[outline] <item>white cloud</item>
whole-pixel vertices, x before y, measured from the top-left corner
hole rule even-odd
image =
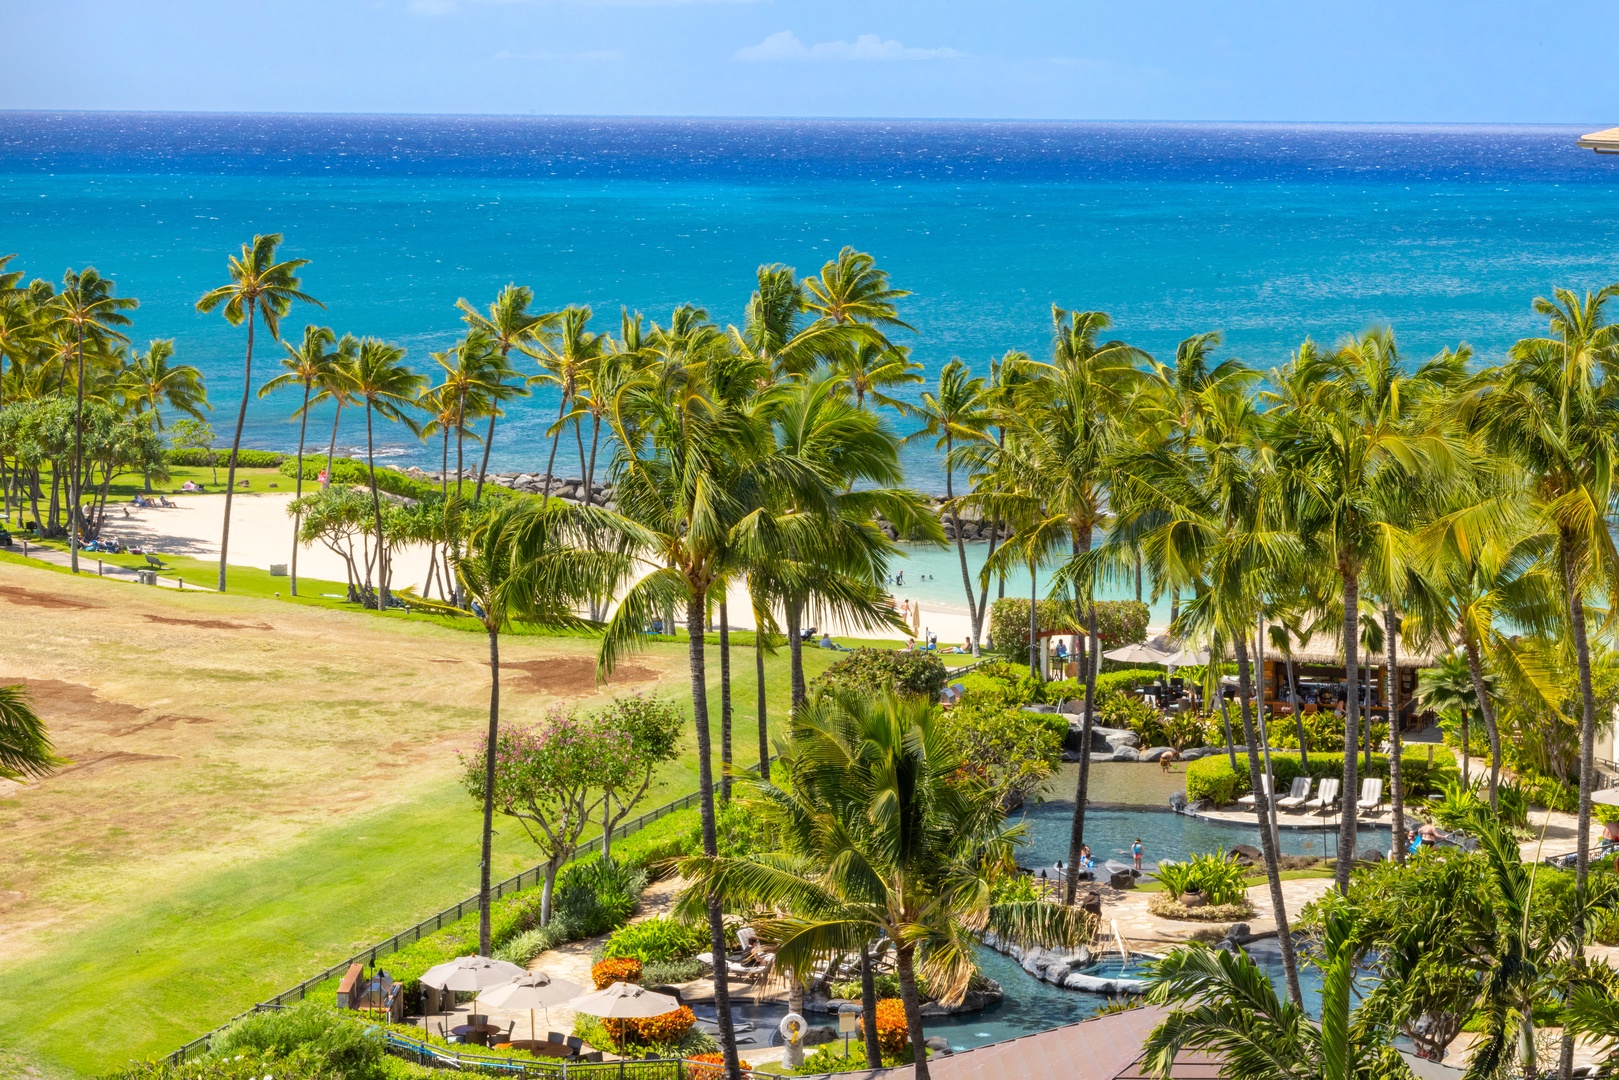
[[[782,31],[768,36],[758,44],[738,49],[734,54],[735,59],[746,62],[915,61],[957,58],[963,54],[949,48],[923,48],[909,47],[894,39],[883,39],[874,34],[862,34],[852,42],[842,40],[818,43],[807,47],[793,31]]]
[[[501,50],[494,54],[495,60],[508,61],[564,61],[609,62],[620,61],[625,58],[625,54],[618,50],[596,50],[571,53],[545,52],[520,52],[509,50]]]

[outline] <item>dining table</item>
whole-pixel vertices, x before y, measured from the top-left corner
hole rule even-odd
[[[502,1033],[504,1029],[497,1025],[484,1023],[458,1025],[450,1029],[451,1034],[459,1036],[469,1043],[477,1045],[488,1045],[492,1036]]]

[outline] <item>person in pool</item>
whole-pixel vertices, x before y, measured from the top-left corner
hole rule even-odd
[[[1131,850],[1134,868],[1138,873],[1142,868],[1144,849],[1141,839],[1137,836],[1132,845]]]

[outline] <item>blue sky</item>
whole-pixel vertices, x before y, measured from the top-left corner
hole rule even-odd
[[[1619,33],[1619,5],[1603,0],[1504,3],[1496,0],[1117,0],[1105,4],[1083,0],[815,0],[276,0],[272,3],[226,3],[221,0],[78,0],[73,5],[0,0],[8,45],[0,91],[3,108],[234,111],[928,117],[1417,122],[1619,122],[1619,68],[1610,55]]]

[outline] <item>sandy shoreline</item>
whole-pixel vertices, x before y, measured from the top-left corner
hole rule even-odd
[[[200,559],[218,559],[225,498],[224,494],[174,495],[174,508],[119,506],[109,508],[107,534],[127,544]],[[291,493],[238,494],[233,498],[229,563],[265,569],[292,561],[293,527],[287,507],[294,497]],[[943,649],[963,643],[969,632],[969,617],[964,609],[922,601],[921,605],[921,636],[932,630]],[[430,550],[427,545],[413,544],[390,548],[395,587],[422,591],[428,577]],[[346,580],[345,560],[323,544],[300,545],[297,560],[299,577],[339,582]],[[736,629],[753,629],[754,621],[745,587],[736,584],[727,595],[728,618]],[[817,627],[841,635],[903,640],[906,636],[894,630],[866,630],[834,625]],[[814,617],[806,617],[806,626],[818,624]]]

